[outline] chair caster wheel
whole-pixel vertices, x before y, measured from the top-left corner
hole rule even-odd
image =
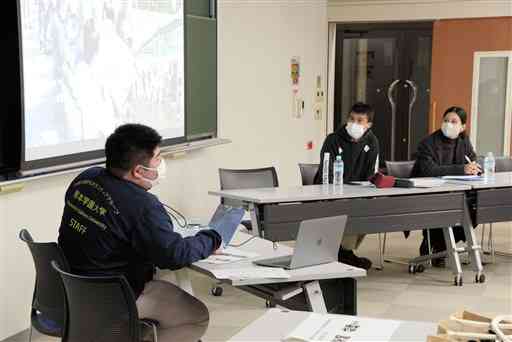
[[[265,303],[266,308],[275,308],[275,304],[273,304],[270,300],[266,300]]]
[[[478,283],[485,283],[486,279],[486,276],[483,274],[478,275],[478,273],[475,277],[475,282]]]
[[[223,292],[223,288],[219,286],[216,286],[211,289],[211,294],[216,297],[218,297],[222,296]]]
[[[426,270],[425,269],[424,265],[420,264],[418,265],[409,265],[409,273],[411,274],[422,273]]]
[[[454,281],[454,285],[457,286],[463,286],[463,278],[460,276],[455,276]]]

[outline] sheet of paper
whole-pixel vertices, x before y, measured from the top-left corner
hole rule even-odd
[[[461,175],[457,176],[443,176],[442,179],[447,180],[451,180],[470,181],[479,181],[484,179],[484,177],[476,175]]]
[[[204,229],[208,229],[208,227],[206,226],[196,227],[198,226],[193,226],[181,227],[177,224],[175,222],[174,227],[174,232],[175,232],[179,234],[184,238],[194,236],[200,231]]]
[[[440,186],[446,183],[444,179],[427,177],[424,178],[412,178],[409,180],[413,183],[414,187],[423,187],[428,188]]]
[[[223,255],[237,257],[254,258],[259,256],[259,254],[257,253],[242,250],[242,249],[235,247],[227,247],[222,250],[221,254]]]
[[[235,268],[224,268],[211,270],[211,273],[218,279],[237,279],[241,280],[246,279],[286,279],[291,277],[284,269],[271,267],[255,267]]]
[[[220,252],[220,254],[216,254],[212,255],[206,259],[201,261],[201,262],[213,264],[224,264],[237,262],[245,260],[253,259],[254,258],[259,257],[259,254],[251,252],[240,250],[239,248],[231,247],[227,247]]]
[[[316,342],[358,342],[375,341],[384,342],[389,341],[399,326],[401,322],[389,320],[372,319],[355,317],[335,317],[327,315],[315,314],[313,313],[305,320],[283,340],[289,342],[293,341]]]

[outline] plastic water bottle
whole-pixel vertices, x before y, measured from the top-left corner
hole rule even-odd
[[[330,157],[330,153],[326,152],[324,153],[323,164],[323,169],[322,180],[322,184],[327,185],[329,184],[329,169]]]
[[[334,164],[334,185],[340,186],[343,185],[344,167],[344,163],[341,155],[337,155]]]
[[[495,174],[495,158],[492,152],[488,152],[484,160],[484,177],[488,179],[490,179],[494,178]]]

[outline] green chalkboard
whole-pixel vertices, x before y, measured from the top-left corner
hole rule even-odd
[[[208,0],[185,0],[184,4],[185,6],[185,13],[189,15],[206,17],[210,17],[212,15],[211,10],[212,3]]]
[[[186,76],[185,80],[186,94],[186,134],[187,140],[193,140],[212,137],[216,137],[217,133],[217,19],[208,16],[210,13],[209,1],[202,1],[209,5],[205,8],[198,5],[200,0],[193,0],[196,5],[193,14],[187,14],[185,20],[185,40]],[[196,15],[197,14],[207,14],[206,16]]]

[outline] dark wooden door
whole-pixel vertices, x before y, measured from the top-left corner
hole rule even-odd
[[[372,129],[379,139],[381,151],[380,158],[382,164],[387,160],[408,160],[413,158],[419,141],[428,134],[428,120],[430,96],[430,83],[432,40],[432,24],[428,23],[414,24],[338,25],[337,32],[335,86],[335,107],[334,126],[336,130],[343,125],[353,103],[360,101],[370,104],[375,108],[375,117]]]

